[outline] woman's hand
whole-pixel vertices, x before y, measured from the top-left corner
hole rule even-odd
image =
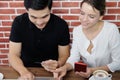
[[[43,61],[41,64],[44,68],[45,70],[49,71],[54,70],[59,66],[58,61],[54,60],[45,60],[47,61]]]
[[[63,76],[65,76],[67,72],[67,69],[65,65],[59,68],[57,68],[57,69],[52,71],[53,73],[53,77],[54,75],[55,80],[61,80]]]
[[[93,73],[92,72],[91,68],[87,68],[87,72],[76,72],[74,73],[83,77],[86,78],[91,77],[89,76]]]

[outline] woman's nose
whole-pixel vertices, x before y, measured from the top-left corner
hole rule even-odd
[[[87,21],[88,19],[87,15],[86,17],[85,15],[83,18],[83,21]]]

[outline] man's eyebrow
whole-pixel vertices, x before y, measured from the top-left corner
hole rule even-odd
[[[39,17],[40,18],[44,18],[48,16],[50,14],[47,14],[41,17]],[[32,15],[29,15],[34,18],[38,18],[38,17],[36,17]]]
[[[32,15],[30,15],[31,17],[36,18],[38,18]]]
[[[40,18],[44,18],[48,16],[50,14],[47,14],[42,17]]]

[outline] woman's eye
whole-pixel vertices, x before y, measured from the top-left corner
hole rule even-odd
[[[82,12],[79,13],[82,15],[84,15],[84,13]]]
[[[91,18],[95,18],[96,17],[92,15],[88,16]]]

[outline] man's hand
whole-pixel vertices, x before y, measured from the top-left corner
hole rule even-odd
[[[35,76],[30,72],[28,71],[23,73],[22,73],[18,79],[19,80],[34,80]]]
[[[44,68],[45,70],[49,71],[54,70],[59,66],[58,61],[54,60],[45,60],[47,61],[43,61],[41,64]]]

